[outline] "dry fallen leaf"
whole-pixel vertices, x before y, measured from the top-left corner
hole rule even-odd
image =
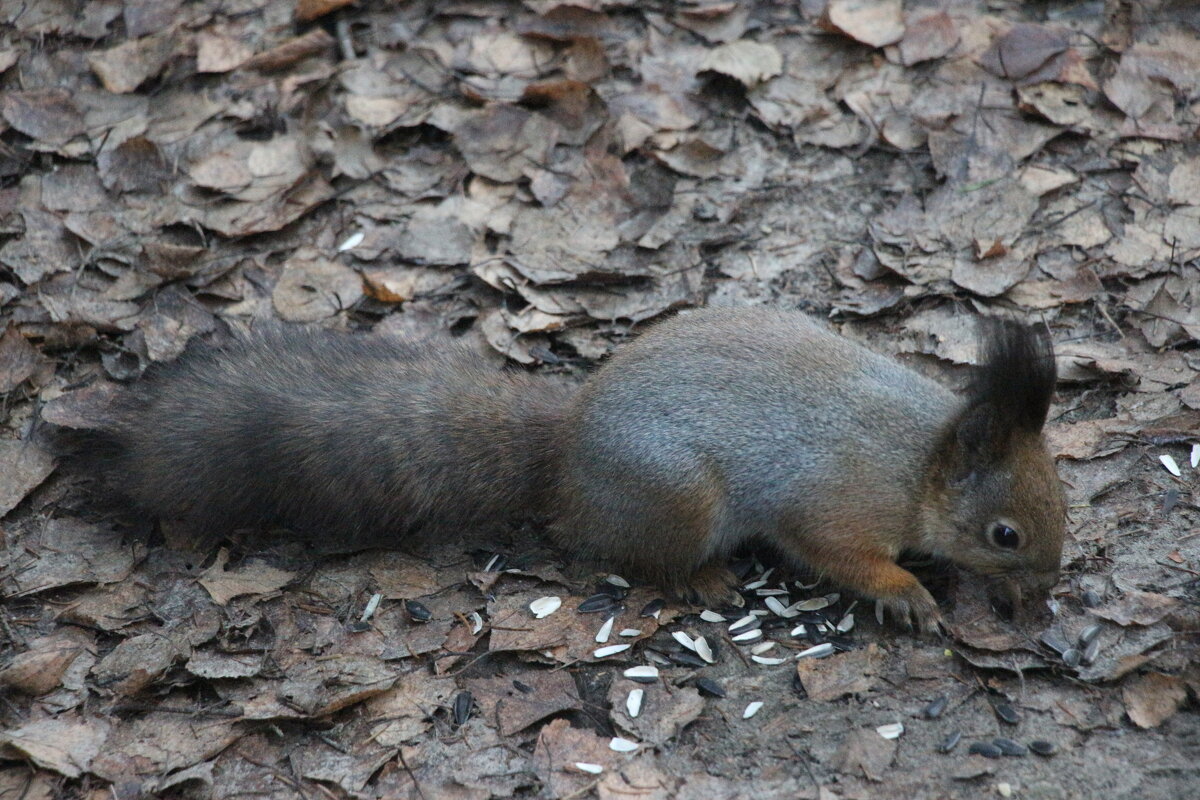
[[[1185,682],[1180,677],[1154,672],[1150,672],[1127,681],[1122,688],[1122,694],[1130,719],[1141,728],[1156,728],[1175,714],[1187,699],[1187,690]]]
[[[229,560],[228,549],[222,548],[214,562],[203,574],[199,582],[218,605],[224,606],[233,598],[249,594],[262,594],[276,591],[295,579],[296,574],[258,562],[248,562],[235,570],[225,570]]]
[[[820,21],[821,27],[834,32],[842,33],[858,41],[873,47],[881,47],[896,43],[904,36],[905,30],[901,0],[830,0]]]

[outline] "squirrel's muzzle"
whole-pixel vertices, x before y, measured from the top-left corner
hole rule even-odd
[[[990,583],[989,594],[993,607],[1001,617],[1011,620],[1019,609],[1032,609],[1047,598],[1051,589],[1057,584],[1059,577],[1058,570],[1049,572],[1024,574],[1020,576],[1008,575],[995,578]]]

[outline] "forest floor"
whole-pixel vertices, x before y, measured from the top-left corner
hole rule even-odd
[[[632,3],[622,0],[349,3],[345,0],[0,0],[0,781],[0,797],[617,798],[1185,798],[1200,787],[1200,147],[1200,7],[1189,0],[1026,2],[1005,0]],[[769,610],[758,642],[733,642],[726,623],[675,602],[642,617],[654,589],[618,587],[523,529],[497,523],[485,536],[371,549],[357,542],[305,543],[284,535],[198,541],[170,525],[97,508],[89,479],[61,469],[40,443],[43,427],[87,428],[120,386],[187,347],[269,319],[384,335],[468,341],[496,365],[581,376],[647,321],[697,304],[799,307],[919,370],[959,383],[975,358],[973,317],[997,312],[1049,325],[1061,381],[1047,429],[1071,505],[1063,575],[1046,609],[1003,622],[965,575],[931,573],[950,625],[946,639],[924,639],[876,622],[871,604],[805,584],[765,552],[743,560],[748,607],[766,608],[765,588],[824,607],[781,621]],[[968,750],[999,737],[1054,752],[989,758]],[[616,614],[608,643],[633,646],[597,658],[599,628]],[[558,611],[536,620],[528,607],[545,596],[562,600]],[[824,638],[837,643],[828,658],[793,657]],[[636,684],[623,671],[657,664],[658,678]],[[684,646],[696,636],[714,649],[712,665]]]

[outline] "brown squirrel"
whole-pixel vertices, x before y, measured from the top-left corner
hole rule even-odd
[[[103,449],[91,451],[137,504],[160,517],[186,519],[216,530],[275,523],[328,535],[495,522],[522,512],[543,511],[553,515],[552,536],[563,547],[706,604],[722,603],[737,583],[723,561],[740,543],[757,538],[844,587],[883,601],[897,616],[930,630],[941,620],[933,596],[895,560],[905,549],[940,556],[1000,582],[1013,602],[1029,591],[1045,592],[1057,579],[1065,526],[1064,496],[1041,433],[1057,377],[1048,333],[1007,321],[983,321],[983,362],[963,396],[821,326],[802,312],[758,308],[696,310],[659,323],[619,350],[582,387],[522,372],[496,370],[463,345],[443,347],[316,330],[278,328],[239,337],[227,346],[193,348],[140,383],[114,406]]]

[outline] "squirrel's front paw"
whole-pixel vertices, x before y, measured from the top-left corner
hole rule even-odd
[[[680,591],[681,598],[692,604],[714,608],[728,606],[741,607],[745,601],[737,591],[738,579],[731,571],[724,567],[714,564],[707,564],[689,576]]]
[[[878,600],[881,606],[877,606],[877,614],[882,622],[882,610],[886,610],[890,616],[900,624],[910,630],[914,627],[922,634],[937,634],[942,632],[942,619],[939,607],[928,591],[919,584],[901,594]]]

